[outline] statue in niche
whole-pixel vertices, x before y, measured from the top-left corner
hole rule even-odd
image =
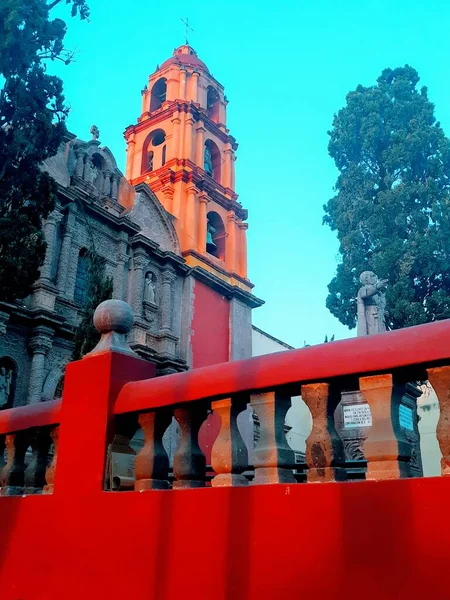
[[[99,171],[92,158],[89,158],[86,165],[85,176],[85,180],[89,183],[94,183],[96,180],[98,176]]]
[[[212,153],[210,147],[206,144],[204,151],[204,169],[211,177],[213,174],[213,164]]]
[[[357,301],[357,336],[363,336],[370,335],[387,331],[385,322],[386,310],[386,298],[385,293],[388,280],[379,280],[375,273],[368,271],[364,271],[360,276],[360,281],[362,286],[358,292]]]
[[[6,405],[10,399],[12,384],[13,371],[4,366],[2,366],[0,370],[0,407]]]
[[[156,303],[156,287],[153,274],[149,272],[145,278],[145,283],[144,300],[154,304]]]

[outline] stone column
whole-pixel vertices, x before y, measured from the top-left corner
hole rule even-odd
[[[190,248],[196,248],[196,239],[197,235],[196,228],[196,199],[197,189],[192,185],[186,188],[187,194],[186,216],[185,223],[185,229],[187,237],[186,241],[186,245]]]
[[[248,223],[238,222],[239,232],[239,251],[238,272],[241,277],[247,278],[247,241],[246,232],[248,228]]]
[[[120,245],[120,249],[117,255],[116,261],[117,261],[114,279],[114,286],[113,295],[114,299],[124,300],[125,296],[125,280],[126,272],[125,268],[129,260],[129,256],[126,254],[125,250],[126,246],[122,243]]]
[[[173,128],[172,137],[172,146],[170,154],[167,158],[169,159],[174,158],[179,158],[180,134],[180,129],[181,121],[179,112],[176,112],[172,121]]]
[[[236,224],[237,218],[234,212],[230,211],[227,217],[227,229],[226,248],[225,253],[226,267],[228,271],[232,272],[236,271]]]
[[[233,151],[231,158],[231,182],[230,187],[234,192],[235,188],[235,163],[237,158],[234,152]]]
[[[75,215],[70,212],[69,213],[62,239],[61,250],[57,274],[57,288],[65,295],[67,295],[66,284],[69,267],[74,229],[71,224],[75,222]]]
[[[132,306],[135,317],[140,318],[142,317],[143,303],[144,281],[145,275],[144,271],[147,264],[147,259],[145,255],[138,254],[133,256],[133,277],[132,300]]]
[[[176,279],[176,273],[171,267],[167,267],[162,272],[161,299],[161,331],[164,333],[171,333],[172,329],[172,314],[173,310],[172,293],[172,286]]]
[[[134,178],[134,159],[136,142],[135,141],[135,135],[133,132],[127,140],[127,147],[126,151],[127,155],[126,174],[127,179],[130,180]]]
[[[184,151],[184,157],[189,160],[192,160],[193,133],[193,126],[194,122],[191,114],[187,114],[185,122],[185,128]]]
[[[199,167],[203,169],[204,167],[204,135],[206,130],[203,126],[203,123],[200,122],[197,128],[196,133],[195,164]]]
[[[180,99],[186,99],[186,87],[187,73],[186,69],[181,68],[183,69],[180,69]]]
[[[198,102],[198,90],[199,72],[194,70],[191,77],[191,89],[192,101],[196,103]]]
[[[119,188],[120,178],[118,174],[114,173],[112,176],[112,185],[111,196],[113,200],[117,200],[118,198],[118,192]]]
[[[75,150],[76,159],[76,164],[75,173],[76,177],[81,178],[79,179],[83,178],[84,169],[84,165],[86,153],[84,149],[79,148]]]
[[[232,151],[231,146],[228,145],[224,152],[224,167],[222,179],[222,185],[226,188],[231,188],[231,181],[232,159]]]
[[[50,281],[51,277],[51,273],[54,257],[57,227],[62,218],[61,214],[54,211],[48,217],[43,228],[47,246],[45,256],[44,263],[41,269],[41,273],[40,278],[44,280]]]
[[[109,197],[111,196],[111,175],[112,175],[111,171],[105,169],[104,174],[104,178],[102,191],[103,191],[104,196]]]
[[[46,357],[51,349],[54,332],[50,329],[43,326],[39,326],[33,331],[33,335],[29,341],[29,347],[32,353],[32,358],[29,381],[28,396],[28,403],[33,404],[41,401],[42,392],[44,380],[44,373]]]
[[[169,213],[174,214],[173,212],[173,208],[174,188],[172,184],[168,185],[163,188],[164,198],[164,204],[165,208]]]
[[[199,196],[199,206],[198,229],[197,248],[198,252],[202,253],[206,252],[207,230],[207,205],[210,200],[209,199],[206,193],[201,193]]]

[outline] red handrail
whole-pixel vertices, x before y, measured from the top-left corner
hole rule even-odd
[[[357,338],[262,356],[244,360],[225,363],[158,378],[128,383],[122,389],[115,402],[114,413],[119,414],[210,398],[226,397],[237,393],[276,388],[276,386],[327,380],[331,378],[348,375],[362,375],[379,372],[386,372],[403,367],[425,365],[429,366],[450,360],[450,320],[438,322],[362,338]]]
[[[0,411],[0,435],[11,433],[31,428],[47,426],[59,423],[62,401],[60,400],[49,401]]]

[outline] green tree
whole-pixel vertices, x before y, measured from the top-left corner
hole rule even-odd
[[[105,276],[105,263],[104,259],[91,250],[88,255],[88,274],[86,292],[86,300],[79,325],[75,332],[74,341],[74,347],[72,355],[72,360],[78,360],[84,355],[89,352],[95,347],[101,337],[93,325],[93,315],[98,305],[102,302],[112,297],[113,287],[113,281],[111,277]]]
[[[64,138],[67,108],[64,102],[62,80],[47,73],[48,62],[58,60],[69,63],[73,55],[63,47],[66,25],[60,18],[50,18],[50,11],[62,2],[71,6],[71,16],[79,15],[83,19],[88,18],[88,8],[84,0],[55,0],[47,4],[44,0],[1,0],[0,5],[0,121],[0,299],[7,302],[28,295],[44,260],[46,246],[41,224],[54,206],[55,184],[52,178],[40,169],[40,163],[56,153]]]
[[[450,317],[450,160],[450,143],[434,115],[434,105],[429,101],[426,87],[418,89],[419,75],[412,67],[385,69],[373,87],[359,86],[347,95],[346,104],[334,117],[328,149],[340,173],[335,187],[336,194],[325,206],[324,222],[336,231],[340,244],[341,260],[336,275],[330,283],[326,306],[344,324],[352,328],[356,322],[356,298],[360,272],[372,269],[378,276],[389,280],[387,295],[389,328],[395,329]]]

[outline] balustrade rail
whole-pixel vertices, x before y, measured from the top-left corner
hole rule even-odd
[[[57,454],[61,405],[61,400],[57,400],[6,410],[0,412],[0,494],[4,496],[41,493],[48,494],[53,493],[53,488]]]
[[[312,430],[306,441],[306,479],[308,483],[343,481],[348,478],[343,443],[335,427],[334,414],[344,390],[358,390],[371,409],[372,421],[363,449],[367,463],[366,480],[394,479],[411,476],[411,442],[407,438],[401,423],[402,400],[410,383],[429,380],[435,389],[441,408],[437,436],[442,454],[442,475],[450,474],[450,320],[368,337],[342,341],[222,364],[158,378],[127,382],[148,372],[148,366],[126,346],[125,336],[133,324],[131,309],[119,301],[107,301],[95,323],[103,337],[95,351],[68,369],[66,379],[70,409],[60,417],[62,401],[54,401],[0,412],[0,442],[6,446],[6,459],[1,478],[2,495],[53,492],[60,424],[69,446],[77,442],[84,431],[88,441],[87,452],[96,452],[93,485],[105,480],[99,465],[105,469],[112,441],[117,434],[129,440],[140,427],[145,441],[136,458],[132,486],[136,491],[193,488],[209,486],[205,457],[199,446],[199,431],[211,409],[220,418],[221,428],[212,450],[213,487],[249,485],[247,474],[250,465],[255,472],[251,484],[296,483],[295,455],[286,441],[284,425],[292,397],[301,395],[312,415]],[[260,435],[252,454],[252,466],[238,426],[238,418],[250,404],[260,422]],[[173,475],[169,475],[169,458],[163,445],[163,437],[174,416],[181,432],[173,459]],[[98,371],[94,361],[105,355],[113,357],[114,366]],[[63,469],[74,470],[76,463],[76,452],[72,448]],[[101,405],[94,425],[87,408],[95,404]],[[76,420],[76,424],[63,429],[68,418]],[[92,391],[89,386],[89,379],[98,386]],[[67,473],[63,485],[71,480]],[[25,460],[30,447],[30,460]],[[97,447],[91,444],[97,438]]]

